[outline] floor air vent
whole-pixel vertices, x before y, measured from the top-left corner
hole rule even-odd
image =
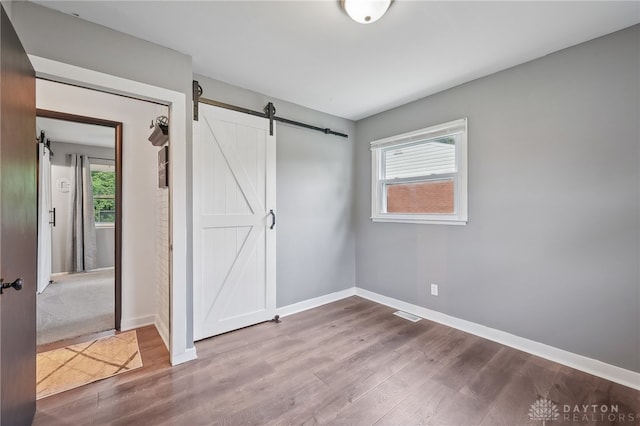
[[[417,322],[421,320],[422,318],[412,314],[402,311],[397,311],[393,314],[399,317],[403,318],[412,322]]]

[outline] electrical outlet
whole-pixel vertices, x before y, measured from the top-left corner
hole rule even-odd
[[[432,283],[431,286],[431,295],[436,296],[438,296],[438,285]]]

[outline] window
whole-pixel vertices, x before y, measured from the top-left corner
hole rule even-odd
[[[439,125],[371,142],[372,160],[372,221],[436,224],[467,224],[467,119],[461,119]]]
[[[112,226],[115,222],[115,194],[116,188],[115,169],[115,165],[99,164],[92,163],[90,167],[93,192],[94,219],[97,226]]]

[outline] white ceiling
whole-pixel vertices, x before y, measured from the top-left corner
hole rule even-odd
[[[110,127],[73,122],[62,120],[40,117],[36,117],[36,124],[39,136],[40,130],[45,131],[45,137],[53,142],[60,142],[94,146],[115,149],[115,132],[114,128]],[[52,149],[54,153],[56,149]]]
[[[640,1],[538,2],[534,1],[486,2],[396,0],[382,20],[365,26],[351,21],[341,9],[338,0],[316,1],[79,1],[36,1],[41,4],[117,30],[192,55],[194,72],[235,85],[345,118],[356,120],[626,27],[640,22]]]

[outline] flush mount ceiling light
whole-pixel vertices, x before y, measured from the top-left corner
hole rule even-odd
[[[355,21],[362,24],[367,24],[375,22],[385,14],[393,0],[341,0],[341,5],[348,15]]]

